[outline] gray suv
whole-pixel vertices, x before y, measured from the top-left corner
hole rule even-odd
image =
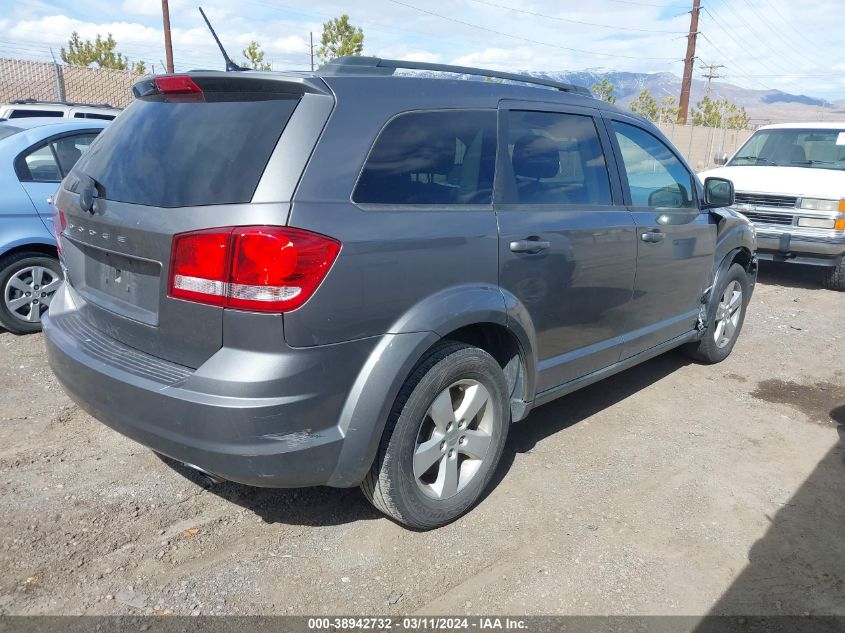
[[[313,73],[205,72],[144,78],[134,88],[136,99],[95,142],[62,184],[54,214],[67,281],[53,300],[44,327],[51,367],[71,397],[103,423],[156,451],[222,479],[265,487],[356,486],[381,510],[401,523],[424,530],[455,520],[480,498],[500,459],[510,423],[525,419],[533,408],[678,346],[704,362],[721,362],[736,343],[756,277],[755,235],[747,220],[726,208],[734,201],[731,182],[713,178],[703,185],[657,128],[568,84],[484,70],[364,58],[342,58]],[[394,74],[398,67],[500,77],[512,83]]]

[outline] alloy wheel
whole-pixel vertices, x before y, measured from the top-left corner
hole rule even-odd
[[[490,451],[493,432],[497,423],[495,411],[489,391],[476,380],[467,379],[455,382],[443,391],[434,399],[425,416],[417,436],[416,447],[413,458],[413,470],[417,485],[430,498],[441,500],[450,498],[464,488],[475,476]]]

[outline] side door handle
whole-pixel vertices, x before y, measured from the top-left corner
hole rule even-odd
[[[515,253],[524,253],[535,254],[549,249],[551,245],[549,241],[545,241],[532,237],[521,240],[512,241],[509,246],[511,251]]]
[[[652,243],[657,243],[662,241],[665,239],[665,235],[662,231],[656,230],[650,230],[652,231],[645,232],[641,234],[641,240],[645,242]]]

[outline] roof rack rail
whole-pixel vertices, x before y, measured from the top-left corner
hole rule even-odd
[[[334,59],[319,69],[320,74],[331,75],[370,73],[374,74],[391,75],[398,69],[421,70],[480,76],[532,84],[553,88],[561,91],[575,93],[588,96],[593,96],[587,88],[566,83],[519,73],[512,73],[481,68],[413,61],[383,59],[375,57],[353,56],[345,56]]]

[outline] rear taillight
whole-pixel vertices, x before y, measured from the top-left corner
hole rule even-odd
[[[63,211],[54,206],[53,207],[53,225],[57,248],[59,255],[63,255],[63,250],[61,240],[61,236],[67,225],[66,217]]]
[[[309,299],[322,281],[336,258],[341,246],[337,240],[303,230],[283,227],[252,226],[248,227],[226,227],[179,234],[173,237],[169,283],[169,295],[174,298],[237,309],[267,312],[285,312],[298,308]]]

